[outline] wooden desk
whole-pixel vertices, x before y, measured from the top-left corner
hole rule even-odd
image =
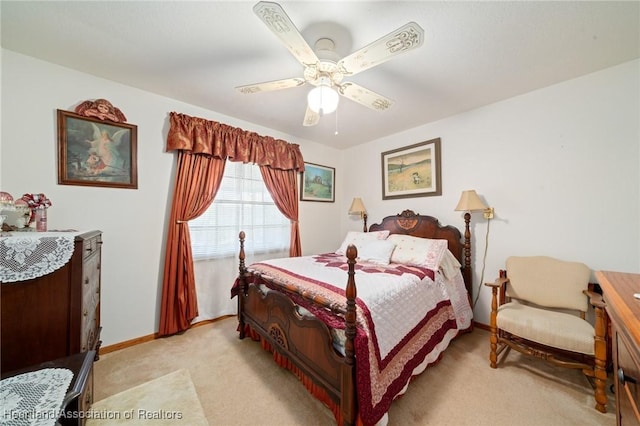
[[[612,331],[614,371],[615,377],[616,411],[617,425],[640,425],[640,299],[633,298],[634,293],[640,293],[640,274],[604,271],[597,271],[596,276],[603,291],[607,313],[611,321]]]

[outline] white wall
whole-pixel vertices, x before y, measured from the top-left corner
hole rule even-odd
[[[342,151],[329,148],[187,104],[44,62],[2,49],[2,124],[0,146],[0,189],[18,196],[26,192],[43,192],[55,203],[49,211],[49,228],[101,229],[104,233],[102,310],[103,342],[108,345],[151,334],[157,330],[166,226],[173,182],[174,154],[164,152],[169,112],[174,111],[221,122],[299,144],[306,161],[336,168],[336,203],[300,202],[300,222],[304,255],[335,250],[347,230],[360,230],[363,222],[346,214],[353,197],[362,197],[369,213],[369,224],[406,209],[439,217],[443,223],[463,227],[462,216],[453,210],[463,189],[475,189],[496,211],[496,219],[492,220],[484,281],[492,280],[508,254],[545,254],[584,262],[592,268],[640,272],[640,95],[640,61],[634,61],[593,74]],[[56,151],[56,109],[72,110],[80,101],[106,97],[124,112],[129,123],[138,125],[138,162],[139,190],[133,190],[57,185]],[[379,153],[437,137],[442,139],[443,196],[382,201]],[[472,215],[474,281],[476,288],[480,280],[486,223],[481,214]],[[484,289],[476,311],[477,321],[488,323],[488,292]]]
[[[586,263],[593,270],[617,270],[640,273],[640,68],[640,61],[636,60],[592,74],[384,138],[351,149],[347,151],[345,203],[354,196],[361,196],[368,209],[371,223],[406,209],[438,217],[443,224],[456,226],[464,231],[464,221],[460,212],[454,211],[462,190],[473,189],[497,212],[490,225],[484,282],[493,281],[508,255],[547,255]],[[381,164],[380,153],[437,137],[442,139],[442,196],[382,201],[381,166],[369,168],[349,167],[349,164]],[[474,288],[480,283],[488,222],[478,213],[473,213],[471,221],[474,279]],[[481,297],[475,309],[476,320],[487,325],[491,291],[482,285]],[[348,219],[343,218],[343,231],[354,227]]]
[[[0,155],[0,189],[18,197],[25,193],[45,193],[54,203],[48,212],[49,229],[103,230],[102,289],[101,308],[104,346],[155,333],[158,325],[167,217],[170,208],[175,162],[173,153],[165,153],[165,146],[169,112],[174,111],[213,120],[299,144],[305,160],[342,169],[341,156],[333,149],[196,107],[2,49],[2,103]],[[56,109],[73,110],[80,101],[105,97],[124,112],[127,122],[138,126],[138,190],[57,185],[57,150]],[[332,250],[340,238],[338,225],[332,233],[318,223],[338,223],[343,210],[339,203],[304,203],[299,206],[303,249],[306,253]]]

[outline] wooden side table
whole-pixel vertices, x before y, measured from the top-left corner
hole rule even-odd
[[[64,400],[61,416],[58,420],[58,424],[65,426],[70,425],[84,426],[86,421],[86,413],[89,409],[93,401],[93,363],[96,355],[95,351],[92,350],[45,362],[29,367],[5,373],[2,374],[2,379],[37,370],[47,368],[65,368],[71,370],[74,375]]]

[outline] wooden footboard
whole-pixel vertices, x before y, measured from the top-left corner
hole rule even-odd
[[[328,326],[314,316],[301,314],[297,306],[286,293],[270,289],[263,290],[249,280],[250,271],[245,267],[244,232],[240,232],[239,276],[240,286],[238,302],[239,335],[241,339],[245,337],[246,324],[250,327],[269,343],[272,348],[287,359],[316,385],[321,387],[338,408],[344,424],[354,424],[357,412],[356,401],[354,341],[356,332],[356,289],[354,277],[354,268],[357,251],[354,246],[349,246],[347,253],[349,268],[346,288],[347,306],[346,311],[336,311],[345,317],[345,356],[340,354],[333,348],[333,338]],[[327,301],[311,298],[292,289],[298,296],[311,299],[316,304],[335,311],[335,307],[330,306]]]

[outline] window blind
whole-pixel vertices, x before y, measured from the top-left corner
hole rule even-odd
[[[288,250],[290,242],[290,222],[277,208],[264,183],[258,166],[253,164],[245,164],[238,162],[227,162],[220,188],[213,203],[203,215],[189,222],[192,249],[194,260],[234,256],[238,254],[239,248],[238,234],[242,230],[246,233],[245,251],[252,253],[260,253],[279,252]]]

